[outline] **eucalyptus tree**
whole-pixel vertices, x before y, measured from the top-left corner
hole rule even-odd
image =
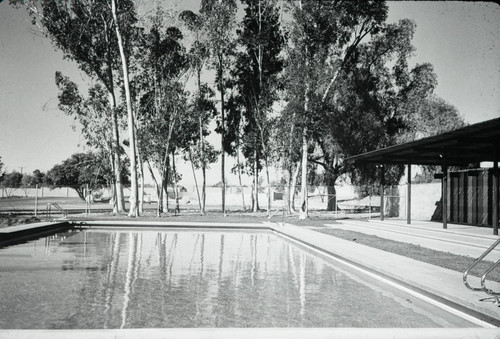
[[[226,76],[231,64],[230,59],[230,55],[234,49],[234,32],[236,21],[235,17],[237,9],[236,0],[202,0],[201,3],[200,13],[203,19],[203,26],[207,36],[207,45],[210,55],[210,66],[216,70],[216,78],[217,88],[220,93],[220,103],[221,115],[217,131],[221,134],[221,164],[222,210],[225,216],[226,212],[226,188],[224,143],[226,126],[225,125],[225,109],[226,103],[224,94],[226,89]]]
[[[308,154],[310,139],[310,126],[313,119],[313,112],[310,107],[311,96],[318,85],[318,74],[314,72],[319,67],[323,72],[324,52],[336,39],[335,28],[330,26],[330,18],[335,18],[332,3],[299,0],[298,2],[289,1],[289,8],[293,22],[289,30],[289,43],[292,47],[288,49],[285,74],[288,105],[292,107],[293,115],[292,121],[297,128],[295,132],[301,134],[301,165],[302,169],[300,218],[307,218],[307,180]]]
[[[162,201],[164,191],[166,195],[168,180],[169,157],[171,153],[173,136],[179,122],[181,112],[185,111],[186,101],[186,95],[182,78],[186,74],[188,66],[185,49],[181,42],[183,35],[177,27],[164,27],[162,21],[158,16],[148,32],[144,34],[140,41],[139,53],[137,63],[141,65],[140,74],[136,78],[135,90],[138,103],[138,133],[141,141],[139,146],[156,185],[159,202],[158,207],[158,214],[163,211]],[[159,172],[158,178],[154,173],[152,164]]]
[[[419,108],[418,114],[420,118],[415,128],[413,140],[422,137],[437,135],[464,127],[466,124],[456,107],[443,99],[435,95],[433,95],[425,101]]]
[[[120,1],[120,9],[117,5],[117,0],[111,0],[111,9],[114,25],[122,69],[123,85],[127,110],[127,122],[129,133],[130,152],[129,155],[131,170],[131,188],[130,207],[128,215],[134,217],[139,216],[138,202],[139,204],[138,193],[137,168],[135,119],[132,104],[131,94],[130,94],[128,54],[130,54],[131,45],[127,43],[127,29],[133,28],[137,21],[133,2]]]
[[[234,77],[231,82],[231,91],[225,106],[228,113],[226,121],[226,127],[224,142],[224,151],[229,155],[235,157],[237,162],[231,170],[233,173],[237,172],[242,199],[243,210],[246,210],[244,188],[242,182],[242,172],[252,173],[253,165],[249,162],[247,167],[242,161],[241,156],[241,150],[242,146],[245,142],[244,137],[244,120],[243,109],[244,105],[242,96],[237,93]],[[253,185],[252,194],[252,210],[258,210],[258,195],[254,192],[257,187],[254,183]],[[257,162],[256,165],[260,165]]]
[[[242,29],[238,29],[238,45],[241,49],[237,52],[235,65],[232,74],[240,100],[233,100],[242,104],[242,110],[244,118],[244,144],[243,151],[246,158],[253,164],[254,186],[254,201],[257,202],[258,175],[262,161],[266,171],[267,199],[267,211],[269,216],[271,193],[269,170],[269,159],[271,155],[271,150],[269,144],[273,124],[271,119],[272,107],[277,98],[277,91],[279,87],[278,77],[283,67],[283,62],[280,54],[284,43],[279,24],[279,14],[276,1],[250,0],[242,0],[245,7],[245,15],[242,22]],[[240,115],[240,109],[234,109],[229,114]],[[254,202],[254,211],[258,210],[258,204]],[[237,117],[231,120],[238,121]]]
[[[291,13],[293,20],[293,25],[289,33],[291,48],[289,53],[287,67],[288,96],[301,101],[302,105],[297,122],[302,134],[302,159],[301,200],[300,219],[308,217],[307,198],[307,173],[309,148],[317,121],[321,119],[322,111],[318,109],[319,104],[335,95],[335,91],[341,72],[355,53],[361,41],[372,34],[376,34],[386,17],[387,8],[384,2],[358,1],[308,1],[300,0],[291,4]]]
[[[356,51],[341,72],[331,95],[321,102],[326,113],[319,123],[324,129],[319,129],[314,139],[321,149],[319,162],[325,170],[325,181],[329,187],[333,187],[339,175],[351,169],[341,161],[344,157],[361,153],[415,139],[419,130],[432,130],[429,126],[443,111],[429,109],[437,81],[432,65],[427,63],[415,65],[412,69],[407,65],[414,50],[411,41],[417,25],[412,21],[405,19],[395,23],[383,24],[378,32],[373,33],[369,41],[359,44]],[[397,184],[403,172],[402,166],[391,166],[385,169],[384,181],[389,184]],[[440,132],[461,126],[460,119],[456,112],[447,108],[445,115],[450,118],[449,128],[439,128]],[[370,182],[378,182],[382,174],[372,166],[369,175],[364,175],[365,179],[371,176]]]
[[[317,122],[313,137],[320,151],[314,162],[322,166],[329,195],[335,196],[335,184],[338,177],[348,169],[342,161],[344,157],[393,144],[404,125],[401,114],[395,110],[405,100],[399,94],[409,86],[407,79],[409,73],[408,60],[414,50],[411,41],[416,26],[409,20],[403,20],[395,24],[378,23],[377,29],[370,31],[371,38],[365,42],[361,40],[350,53],[348,58],[344,58],[340,68],[336,74],[335,83],[328,87],[329,93],[319,93],[316,102],[317,110],[322,111],[323,115]],[[336,198],[329,200],[328,209],[333,210],[336,203]],[[393,169],[393,182],[401,171]]]
[[[191,100],[187,105],[185,113],[180,122],[176,139],[176,146],[183,152],[185,160],[191,162],[198,197],[201,215],[205,214],[206,200],[206,171],[209,167],[209,164],[216,162],[219,154],[210,143],[206,141],[206,137],[210,134],[209,128],[209,122],[217,115],[217,111],[215,103],[213,99],[215,95],[214,91],[204,83],[199,89],[199,92]],[[197,168],[202,170],[201,196],[195,171]]]
[[[190,142],[186,143],[189,161],[191,162],[195,181],[197,182],[195,173],[193,169],[202,169],[202,191],[200,196],[197,183],[196,187],[199,200],[201,213],[205,215],[206,189],[206,172],[208,164],[215,162],[214,158],[217,154],[211,145],[206,143],[205,138],[208,134],[207,127],[208,125],[216,115],[217,111],[213,101],[214,93],[206,84],[201,82],[201,76],[210,55],[209,54],[206,30],[204,28],[204,16],[195,13],[191,11],[187,10],[180,13],[179,17],[182,21],[194,35],[194,40],[188,54],[189,67],[196,77],[196,85],[197,89],[194,101],[189,109],[190,115],[187,119],[195,119],[198,123],[198,136],[191,135]],[[198,146],[196,149],[193,147]]]
[[[404,123],[405,127],[397,138],[397,143],[415,140],[418,138],[435,135],[459,128],[464,127],[464,122],[456,108],[452,105],[434,94],[434,90],[437,85],[437,76],[432,65],[428,63],[418,64],[406,75],[405,84],[397,94],[397,104],[393,109],[395,115],[399,116]]]
[[[58,97],[58,105],[59,109],[68,115],[73,117],[82,126],[81,132],[88,146],[105,152],[109,157],[111,169],[114,163],[113,158],[117,153],[113,151],[114,147],[113,137],[109,132],[109,127],[111,124],[111,116],[109,113],[111,109],[106,90],[103,86],[98,83],[89,88],[87,98],[80,93],[78,86],[67,77],[56,71],[56,84],[59,90]],[[123,155],[123,150],[120,146],[119,156]]]
[[[87,98],[80,92],[76,83],[72,82],[69,77],[64,76],[61,72],[56,72],[55,82],[59,90],[58,97],[58,108],[69,116],[72,116],[82,126],[81,132],[88,145],[95,148],[107,151],[111,157],[114,142],[113,136],[109,134],[109,127],[111,124],[110,107],[106,89],[98,83],[95,84],[89,88]]]
[[[295,207],[295,193],[301,166],[301,152],[300,148],[294,146],[301,144],[302,138],[300,131],[297,125],[297,116],[303,107],[302,102],[296,98],[289,97],[288,102],[279,115],[276,125],[275,141],[276,141],[276,148],[279,149],[278,156],[281,167],[284,173],[283,176],[285,179],[285,188],[284,197],[286,212],[289,213],[296,212]]]
[[[113,162],[115,189],[115,211],[123,211],[124,207],[122,182],[120,176],[120,158],[119,153],[120,147],[118,101],[117,89],[120,85],[118,72],[120,68],[120,51],[117,32],[121,35],[122,41],[126,46],[130,36],[134,32],[133,21],[133,15],[125,22],[118,27],[112,12],[112,4],[117,5],[117,12],[129,11],[133,6],[133,2],[129,0],[123,0],[118,3],[101,1],[94,2],[78,1],[67,2],[53,1],[26,1],[14,0],[9,3],[17,7],[24,6],[32,19],[32,23],[38,26],[43,34],[50,39],[55,48],[59,49],[63,52],[65,57],[76,62],[81,70],[91,77],[100,81],[107,90],[110,102],[111,128],[114,141],[113,154]]]
[[[200,140],[194,141],[193,139],[192,144],[188,144],[185,151],[186,153],[184,157],[185,160],[190,162],[192,167],[193,177],[195,181],[200,209],[200,212],[203,216],[206,212],[206,178],[205,174],[202,178],[202,186],[201,197],[198,188],[198,183],[195,171],[197,169],[202,169],[205,171],[210,168],[210,164],[217,162],[218,157],[220,152],[216,150],[211,144],[205,141],[202,145]]]
[[[386,23],[387,7],[384,2],[331,2],[299,1],[293,9],[294,25],[290,31],[291,47],[286,71],[288,82],[288,96],[295,115],[299,117],[296,125],[302,132],[302,201],[307,201],[307,161],[322,166],[329,195],[335,196],[335,184],[338,177],[350,168],[342,161],[344,157],[395,144],[404,137],[411,138],[408,132],[416,128],[423,119],[419,111],[424,110],[436,84],[436,78],[430,64],[416,65],[412,70],[408,65],[415,48],[411,43],[416,27],[413,21],[405,19],[395,23]],[[393,168],[389,173],[392,180],[398,181],[402,168]],[[301,218],[307,217],[307,204],[302,202]],[[334,209],[336,199],[329,199],[328,209]],[[372,168],[371,175],[375,173]]]
[[[3,168],[4,164],[2,161],[2,159],[0,156],[0,183],[2,182],[4,174]]]

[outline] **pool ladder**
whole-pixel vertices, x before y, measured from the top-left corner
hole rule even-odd
[[[495,291],[491,289],[486,286],[486,278],[488,274],[500,265],[500,259],[497,261],[487,269],[484,272],[481,277],[481,287],[475,287],[470,285],[467,278],[470,271],[473,268],[487,256],[491,252],[498,246],[500,245],[500,238],[492,244],[484,253],[471,264],[463,274],[463,281],[466,287],[471,290],[476,291],[483,291],[492,297],[481,300],[483,301],[487,300],[491,300],[500,308],[500,291]]]
[[[56,203],[48,203],[46,207],[46,213],[47,221],[49,221],[51,220],[51,216],[52,208],[53,207],[59,211],[63,215],[63,219],[67,217],[67,211],[62,208]]]
[[[287,214],[286,210],[287,212],[286,206],[284,206],[280,209],[276,209],[276,211],[268,216],[267,218],[270,220],[273,217],[279,214],[280,213],[282,213],[282,217],[281,226],[284,226]]]

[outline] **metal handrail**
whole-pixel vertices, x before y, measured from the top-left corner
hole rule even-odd
[[[285,204],[281,209],[276,209],[276,211],[268,216],[267,218],[270,220],[273,217],[279,213],[282,212],[282,223],[281,221],[282,226],[284,226],[286,217],[286,211],[287,209]]]
[[[497,262],[488,268],[482,276],[481,279],[481,286],[484,291],[488,294],[494,296],[497,304],[500,304],[499,295],[500,297],[500,292],[497,292],[491,289],[487,288],[485,284],[487,275],[494,269],[498,266],[500,265],[500,258]]]
[[[58,210],[63,214],[63,218],[66,218],[67,216],[67,211],[62,208],[56,203],[48,203],[46,207],[46,210],[47,220],[50,220],[51,214],[51,212],[52,206],[56,208]]]
[[[463,274],[463,281],[466,287],[471,290],[475,291],[479,291],[483,290],[490,294],[492,294],[487,292],[489,291],[496,293],[487,289],[484,285],[484,280],[486,279],[486,275],[491,272],[494,268],[500,264],[500,260],[488,268],[482,276],[481,281],[481,287],[474,287],[469,284],[467,279],[469,271],[473,268],[480,262],[492,251],[500,244],[500,238],[492,244],[480,257],[475,260],[473,264],[471,264]],[[500,293],[497,294],[500,295]]]

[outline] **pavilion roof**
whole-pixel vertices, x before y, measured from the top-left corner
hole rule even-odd
[[[477,163],[485,161],[500,161],[500,118],[494,119],[470,125],[457,130],[430,137],[357,155],[346,158],[345,161],[350,162],[365,162],[384,164],[407,164],[430,165],[439,165],[443,164],[443,157],[448,165],[464,166],[473,163]]]

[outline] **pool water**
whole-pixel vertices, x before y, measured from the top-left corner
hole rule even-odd
[[[0,249],[0,328],[20,329],[25,328],[37,329],[229,327],[473,327],[474,325],[399,291],[370,280],[346,268],[317,256],[271,232],[188,230],[135,230],[95,230],[69,231],[23,244]]]

